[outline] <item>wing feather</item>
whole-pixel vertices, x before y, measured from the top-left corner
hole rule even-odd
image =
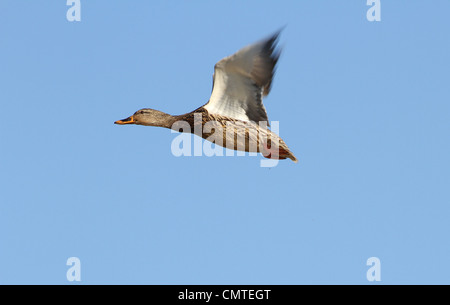
[[[269,94],[276,66],[280,53],[275,50],[277,40],[280,32],[278,32],[269,38],[260,42],[248,46],[240,50],[234,54],[219,61],[215,66],[215,70],[213,78],[213,89],[209,102],[203,107],[211,113],[230,117],[238,120],[259,122],[264,121],[268,123],[267,113],[262,101],[263,97]]]

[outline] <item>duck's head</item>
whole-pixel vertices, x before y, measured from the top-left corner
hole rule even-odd
[[[157,110],[151,109],[142,109],[137,111],[131,116],[125,119],[119,120],[114,123],[117,124],[122,125],[129,124],[143,125],[150,126],[154,126],[165,127],[171,123],[172,123],[172,116],[163,112]]]

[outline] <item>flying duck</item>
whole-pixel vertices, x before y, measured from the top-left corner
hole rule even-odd
[[[261,153],[264,157],[272,159],[290,159],[297,163],[296,158],[281,138],[269,129],[269,123],[267,113],[262,101],[269,93],[277,62],[281,52],[275,49],[280,31],[268,38],[243,48],[234,54],[224,58],[215,64],[213,78],[213,88],[209,101],[204,105],[189,113],[175,116],[156,110],[147,108],[136,111],[132,116],[114,123],[122,125],[131,124],[162,127],[179,131],[193,133],[220,146],[236,150]]]

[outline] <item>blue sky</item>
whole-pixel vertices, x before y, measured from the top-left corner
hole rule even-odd
[[[0,284],[71,284],[66,278],[68,257],[81,259],[81,284],[368,284],[366,260],[372,256],[381,259],[381,284],[449,284],[450,140],[450,53],[448,1],[381,1],[381,22],[368,22],[366,1],[120,1],[81,0],[81,22],[68,22],[66,1],[0,1]],[[204,104],[209,99],[214,63],[242,47],[267,36],[286,24],[280,40],[283,50],[271,93],[265,101],[270,120],[280,121],[280,134],[299,159],[298,165],[286,160],[273,169],[259,167],[260,157],[174,157],[169,148],[176,135],[165,129],[139,126],[117,126],[112,123],[145,106],[174,114],[186,113]]]

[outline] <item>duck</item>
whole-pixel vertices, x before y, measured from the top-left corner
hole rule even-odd
[[[140,109],[131,116],[113,123],[120,125],[139,125],[161,127],[183,132],[189,132],[201,137],[217,145],[234,150],[257,153],[261,153],[265,158],[281,160],[289,159],[297,163],[297,159],[282,139],[276,133],[271,131],[267,113],[263,103],[263,98],[269,94],[281,51],[277,46],[280,30],[267,38],[247,46],[233,54],[220,60],[215,64],[213,78],[213,86],[210,98],[207,103],[191,112],[180,115],[171,115],[161,111],[148,108]]]

